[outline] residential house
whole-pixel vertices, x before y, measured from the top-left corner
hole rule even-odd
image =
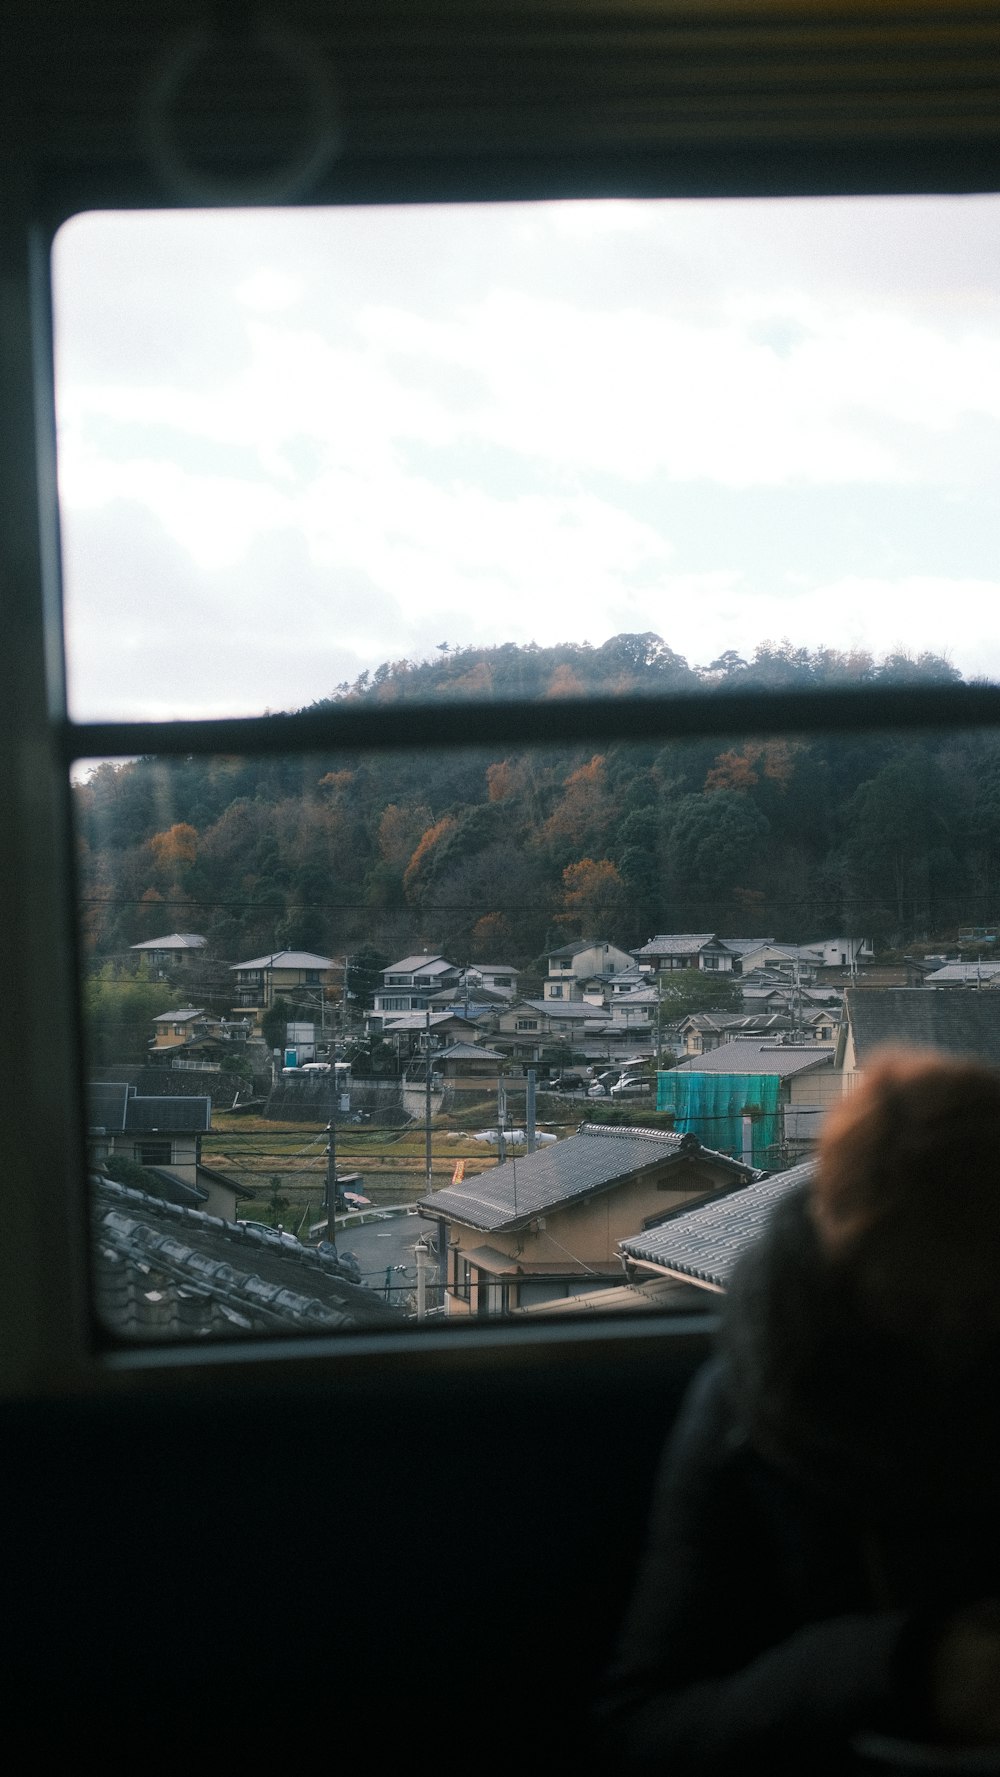
[[[457,1041],[439,1051],[434,1058],[434,1069],[440,1076],[443,1089],[452,1093],[471,1092],[478,1094],[496,1091],[502,1069],[508,1057],[500,1050],[465,1041]]]
[[[629,1236],[620,1243],[620,1251],[630,1286],[650,1291],[648,1306],[658,1305],[657,1289],[664,1283],[685,1283],[717,1295],[725,1292],[738,1259],[759,1238],[776,1204],[791,1192],[806,1187],[811,1181],[814,1163],[810,1160],[781,1172],[754,1179],[743,1189],[729,1192],[681,1210],[654,1227]]]
[[[547,1305],[551,1311],[564,1308],[580,1312],[607,1312],[667,1309],[689,1313],[717,1307],[728,1286],[736,1261],[758,1240],[776,1204],[790,1192],[809,1185],[814,1166],[811,1160],[779,1173],[756,1176],[751,1182],[677,1209],[656,1225],[619,1242],[619,1252],[626,1275],[623,1283],[577,1296],[564,1303]],[[539,1312],[528,1306],[523,1313]]]
[[[753,1170],[705,1146],[695,1137],[667,1131],[583,1124],[575,1135],[454,1183],[419,1200],[420,1211],[438,1221],[440,1247],[447,1251],[446,1314],[456,1317],[504,1314],[527,1306],[554,1302],[622,1281],[618,1242],[628,1234],[653,1226],[681,1204],[749,1181]]]
[[[598,1039],[609,1029],[610,1019],[604,1009],[580,1000],[520,1000],[498,1016],[493,1041],[508,1054],[529,1062],[539,1060],[543,1047],[562,1046],[575,1051],[589,1041]]]
[[[512,996],[480,985],[473,985],[466,978],[459,986],[431,994],[428,999],[428,1009],[435,1011],[451,1010],[485,1030],[492,1028],[501,1012],[508,1008],[512,1002]]]
[[[150,1176],[152,1190],[165,1201],[176,1205],[202,1209],[227,1221],[235,1219],[239,1201],[252,1198],[253,1192],[234,1177],[202,1164],[202,1136],[211,1129],[211,1098],[204,1096],[141,1096],[126,1082],[94,1081],[87,1086],[88,1142],[91,1165],[100,1168],[118,1155],[143,1167]]]
[[[584,997],[582,983],[588,982],[591,998],[595,998],[595,983],[600,983],[598,990],[602,1004],[607,988],[612,984],[615,977],[634,968],[634,960],[631,955],[606,941],[582,940],[565,945],[547,953],[547,976],[543,984],[543,997],[545,1001],[578,1000]]]
[[[613,995],[609,1001],[607,1009],[612,1030],[616,1032],[620,1029],[642,1039],[650,1039],[656,1027],[659,1008],[658,994],[655,988],[649,985],[646,978],[644,985],[632,987],[629,991]]]
[[[975,990],[1000,982],[1000,961],[955,962],[950,962],[928,972],[923,979],[923,985],[936,990],[961,988]]]
[[[109,1332],[127,1340],[189,1338],[399,1326],[401,1314],[360,1281],[356,1269],[328,1249],[323,1251],[228,1218],[223,1224],[215,1212],[169,1202],[96,1174],[91,1178],[92,1282],[97,1317]]]
[[[719,1047],[725,1042],[740,1037],[774,1038],[791,1030],[791,1022],[787,1016],[777,1013],[743,1013],[708,1012],[689,1014],[680,1020],[678,1026],[682,1040],[683,1053],[688,1056],[701,1055]]]
[[[204,936],[190,933],[175,933],[145,941],[129,946],[132,953],[145,960],[151,973],[157,977],[164,978],[189,970],[203,960],[208,941]]]
[[[960,1055],[975,1056],[994,1065],[1000,1065],[1000,994],[991,990],[980,992],[943,992],[925,988],[882,989],[859,986],[845,990],[844,1016],[837,1047],[837,1066],[842,1069],[848,1090],[860,1072],[883,1046],[898,1045],[941,1050]]]
[[[459,1040],[475,1042],[476,1025],[453,1009],[444,1008],[436,1011],[412,1012],[378,1019],[374,1013],[366,1025],[373,1033],[380,1032],[383,1040],[393,1045],[399,1060],[405,1060],[417,1053],[425,1051],[429,1042],[431,1051]]]
[[[442,956],[425,951],[404,957],[383,971],[383,983],[373,996],[373,1013],[377,1016],[425,1011],[433,995],[460,986],[462,970]]]
[[[735,953],[713,933],[695,934],[658,934],[631,954],[639,965],[655,975],[663,974],[682,969],[695,969],[723,973],[732,973],[738,960]]]
[[[775,946],[774,937],[752,938],[732,938],[727,936],[720,940],[733,955],[734,959],[732,973],[742,974],[759,966],[768,956]]]
[[[469,965],[462,973],[461,988],[471,990],[473,997],[479,997],[480,989],[500,995],[508,1000],[516,997],[519,977],[516,969],[509,965],[483,962]]]
[[[692,1131],[721,1150],[743,1157],[762,1169],[772,1170],[789,1156],[799,1157],[814,1144],[825,1111],[842,1096],[842,1077],[835,1068],[833,1044],[794,1044],[756,1038],[741,1038],[727,1041],[710,1052],[681,1061],[674,1070],[658,1073],[657,1110],[672,1111],[676,1128]]]
[[[865,964],[874,957],[873,945],[869,939],[843,936],[836,936],[805,943],[797,947],[801,957],[815,960],[818,966],[825,969],[850,969]]]
[[[258,1025],[262,1014],[280,1002],[315,1006],[321,1021],[326,998],[333,986],[338,964],[331,958],[304,951],[282,950],[232,965],[230,971],[235,977],[235,1010],[239,1016],[251,1011]]]
[[[152,1021],[154,1034],[149,1043],[151,1057],[158,1060],[165,1057],[172,1057],[181,1050],[212,1049],[224,1055],[226,1045],[247,1042],[253,1024],[249,1017],[233,1021],[207,1012],[204,1008],[185,1006],[157,1015]]]

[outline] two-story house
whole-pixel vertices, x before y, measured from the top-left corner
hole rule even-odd
[[[696,969],[721,973],[732,973],[738,961],[734,952],[713,933],[694,934],[658,934],[632,953],[633,960],[655,976],[682,969]]]
[[[199,934],[185,933],[174,933],[131,945],[130,949],[133,954],[146,961],[151,974],[160,978],[166,978],[189,970],[203,960],[207,945],[207,939]]]
[[[117,1155],[144,1167],[154,1192],[166,1201],[202,1210],[228,1221],[235,1220],[238,1202],[253,1197],[253,1191],[233,1178],[202,1163],[202,1136],[211,1129],[211,1099],[206,1096],[140,1096],[132,1085],[120,1082],[91,1082],[86,1089],[90,1162],[100,1169]]]
[[[494,1043],[512,1056],[528,1062],[538,1060],[544,1048],[559,1045],[574,1051],[603,1036],[610,1026],[610,1018],[604,1008],[579,999],[553,1000],[521,1000],[499,1014],[495,1021]]]
[[[628,1235],[654,1226],[682,1204],[746,1183],[755,1176],[753,1170],[705,1146],[695,1137],[667,1131],[583,1124],[576,1134],[420,1198],[419,1209],[439,1223],[439,1249],[446,1251],[445,1311],[451,1317],[501,1315],[533,1305],[553,1303],[623,1281],[617,1243]]]
[[[615,977],[634,968],[634,958],[608,941],[588,940],[570,943],[547,953],[547,976],[543,983],[543,997],[545,1001],[560,1001],[577,1000],[586,997],[603,1001]]]
[[[495,993],[510,1001],[517,995],[519,972],[509,964],[475,963],[468,966],[462,973],[460,991],[468,989],[474,999],[483,990],[491,994]]]
[[[230,971],[235,977],[235,1010],[239,1016],[251,1011],[258,1023],[263,1012],[283,1000],[290,1003],[311,1004],[321,1011],[325,997],[334,984],[337,965],[334,959],[309,952],[285,949],[232,965]]]
[[[392,964],[384,971],[382,985],[373,996],[372,1018],[379,1023],[388,1015],[425,1011],[434,995],[459,987],[462,973],[459,967],[440,955],[426,951],[407,956]]]

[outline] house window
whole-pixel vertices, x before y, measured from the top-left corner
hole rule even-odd
[[[136,1144],[133,1157],[143,1166],[152,1167],[170,1165],[172,1158],[172,1145],[169,1140],[157,1139],[148,1139]]]
[[[468,1302],[471,1297],[472,1267],[459,1250],[455,1249],[452,1256],[453,1270],[453,1289],[455,1294],[459,1299]]]
[[[539,1021],[536,1019],[523,1018],[516,1020],[516,1029],[519,1031],[536,1031],[539,1027]]]
[[[554,985],[550,987],[549,994],[551,999],[560,999],[563,995],[563,985]]]

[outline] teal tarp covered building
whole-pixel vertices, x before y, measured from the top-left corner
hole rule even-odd
[[[738,1159],[743,1158],[743,1118],[752,1118],[752,1165],[765,1170],[778,1163],[782,1145],[781,1076],[775,1073],[736,1074],[671,1070],[657,1075],[657,1111],[672,1111],[677,1131],[695,1133],[704,1144]]]

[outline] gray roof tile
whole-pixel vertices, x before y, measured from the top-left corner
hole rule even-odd
[[[814,1164],[810,1161],[678,1212],[656,1227],[619,1243],[622,1255],[724,1291],[738,1257],[759,1237],[775,1203],[792,1191],[806,1186],[811,1178]]]
[[[174,1336],[202,1338],[244,1332],[270,1332],[356,1327],[400,1326],[400,1316],[372,1292],[357,1283],[337,1259],[303,1246],[295,1248],[274,1236],[161,1200],[95,1175],[90,1182],[96,1307],[103,1323],[117,1337],[148,1340]]]
[[[511,1160],[421,1198],[419,1205],[429,1213],[489,1232],[520,1223],[593,1192],[609,1189],[627,1178],[652,1166],[699,1154],[705,1155],[735,1178],[748,1176],[748,1170],[730,1157],[702,1147],[696,1136],[670,1131],[585,1124],[572,1136]]]
[[[845,1017],[852,1031],[858,1063],[863,1066],[879,1046],[899,1043],[976,1056],[992,1064],[1000,1064],[1000,995],[990,990],[960,989],[848,987],[845,993]]]

